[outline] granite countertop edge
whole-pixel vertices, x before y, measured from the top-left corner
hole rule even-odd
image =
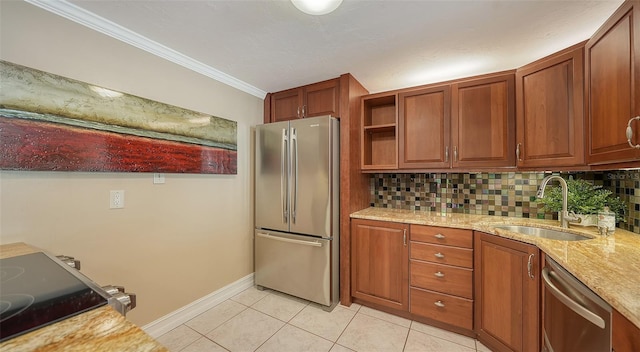
[[[403,223],[475,230],[535,245],[601,297],[635,325],[640,328],[640,235],[618,228],[613,235],[606,237],[599,235],[596,228],[571,225],[569,229],[561,229],[558,221],[470,214],[458,214],[371,207],[352,213],[351,218],[397,222]],[[562,230],[584,235],[593,239],[580,241],[566,241],[545,239],[496,228],[502,225],[527,225]]]
[[[136,325],[128,320],[110,306],[105,305],[65,319],[55,323],[9,339],[0,343],[0,352],[43,351],[57,351],[78,352],[103,351],[169,352],[167,349]],[[4,258],[38,252],[42,250],[22,243],[0,244],[0,258]]]

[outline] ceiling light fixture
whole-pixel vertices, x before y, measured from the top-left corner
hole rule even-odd
[[[304,13],[311,15],[322,15],[327,14],[333,11],[341,4],[343,0],[291,0],[294,6]]]

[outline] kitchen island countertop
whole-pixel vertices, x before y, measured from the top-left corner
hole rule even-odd
[[[169,351],[134,324],[107,305],[89,311],[10,339],[0,343],[0,352],[37,351],[150,351]],[[5,258],[38,252],[39,250],[23,243],[14,243],[12,244],[0,245],[0,258]]]
[[[560,229],[558,221],[496,216],[464,214],[445,214],[437,212],[417,211],[382,208],[367,208],[351,214],[351,218],[397,222],[475,230],[500,236],[535,245],[561,265],[638,327],[640,327],[640,235],[617,228],[614,234],[608,237],[600,236],[595,227],[572,226],[568,229]],[[496,228],[502,225],[524,225],[551,228],[582,234],[593,239],[580,241],[571,241],[553,240],[531,236]]]

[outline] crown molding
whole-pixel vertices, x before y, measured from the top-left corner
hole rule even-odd
[[[75,5],[64,0],[24,0],[33,5],[87,27],[160,57],[198,73],[262,99],[266,96],[266,92],[247,83],[163,45],[130,30],[126,28]]]

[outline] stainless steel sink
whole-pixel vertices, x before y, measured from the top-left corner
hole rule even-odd
[[[548,239],[570,241],[576,241],[592,239],[589,237],[580,235],[572,233],[564,232],[550,229],[534,227],[530,226],[510,225],[506,225],[502,226],[496,226],[497,229],[501,229],[516,232],[521,234],[539,237]]]

